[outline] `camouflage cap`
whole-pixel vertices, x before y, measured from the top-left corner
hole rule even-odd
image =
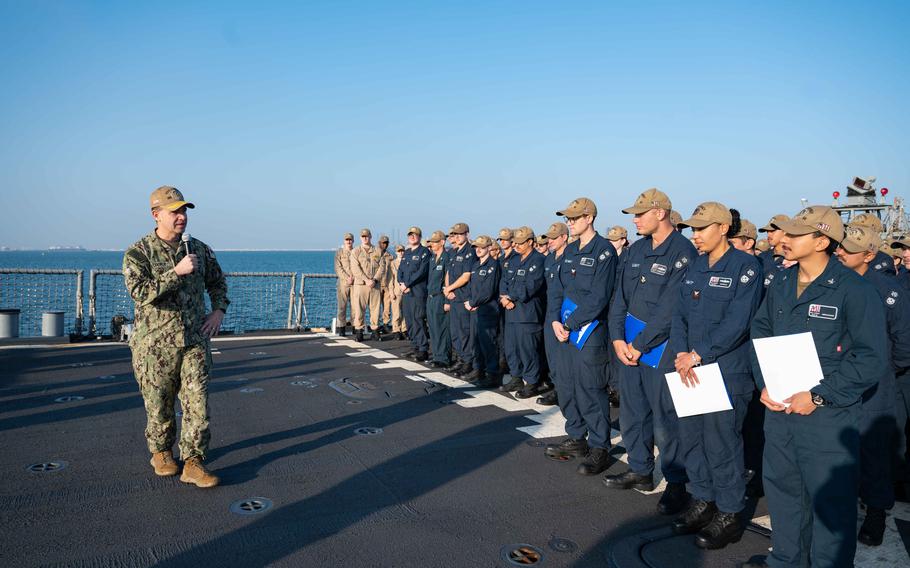
[[[570,218],[574,218],[586,215],[591,215],[596,217],[597,213],[597,208],[593,201],[585,197],[581,197],[574,200],[566,207],[562,210],[556,212],[556,215]]]
[[[671,210],[669,214],[669,220],[671,224],[674,228],[678,228],[679,224],[683,221],[682,215],[676,210]]]
[[[354,238],[353,234],[349,232],[344,234],[344,240],[349,240],[347,239],[353,240]]]
[[[756,249],[760,251],[761,252],[765,252],[770,250],[770,243],[765,239],[761,239],[763,240],[758,240],[756,243]]]
[[[830,207],[818,205],[814,205],[805,208],[788,221],[780,222],[777,226],[786,233],[792,235],[806,235],[817,231],[837,242],[843,241],[844,229],[843,223],[838,213]]]
[[[430,243],[434,243],[438,242],[445,241],[446,235],[442,231],[438,230],[433,232],[427,240]]]
[[[379,243],[389,243],[389,237],[386,235],[381,235],[379,239]]]
[[[845,235],[843,240],[840,244],[843,249],[852,254],[858,253],[875,252],[880,248],[882,241],[878,233],[869,227],[850,224],[845,230]]]
[[[538,245],[544,245],[548,243],[549,241],[549,237],[545,234],[540,234],[542,235],[538,235],[535,239],[535,243]]]
[[[550,239],[554,239],[564,235],[568,235],[568,229],[566,224],[561,222],[553,222],[544,234],[546,236]]]
[[[508,228],[501,228],[498,234],[498,240],[507,240],[511,241],[513,238],[513,231]]]
[[[757,230],[760,232],[765,232],[774,231],[779,229],[779,223],[789,221],[790,219],[788,215],[782,214],[777,214],[772,217],[765,226],[764,226]]]
[[[644,213],[652,209],[662,209],[668,211],[672,211],[672,204],[668,196],[657,188],[651,188],[639,195],[634,204],[630,207],[622,210],[623,213],[630,214],[639,214]]]
[[[850,220],[849,225],[854,226],[862,226],[870,228],[879,233],[883,232],[883,223],[876,215],[869,213],[864,213],[855,216]]]
[[[697,206],[690,218],[678,224],[681,226],[691,227],[697,229],[701,229],[713,224],[732,224],[732,215],[728,208],[722,204],[717,202],[706,202]]]
[[[535,237],[534,231],[530,228],[526,226],[523,226],[516,229],[513,233],[513,240],[514,244],[522,244]]]
[[[475,239],[471,244],[474,247],[488,247],[494,244],[490,237],[485,235],[481,235]]]
[[[370,229],[366,228],[365,228],[360,231],[360,236],[363,237],[372,237],[372,235]]]
[[[152,192],[150,199],[150,205],[151,209],[160,208],[166,209],[170,211],[174,211],[184,206],[188,208],[195,208],[194,204],[186,201],[182,193],[176,188],[169,186],[161,186]]]
[[[469,232],[469,226],[465,223],[455,223],[450,230],[449,234],[465,234]]]
[[[628,231],[624,228],[620,226],[614,226],[609,229],[606,238],[611,241],[617,241],[624,238],[628,238]]]
[[[415,234],[419,236],[422,236],[422,232],[420,228],[416,226],[413,226],[408,229],[407,235],[414,234]]]
[[[742,237],[755,240],[757,239],[757,230],[755,225],[751,222],[742,218],[740,230],[732,237]]]

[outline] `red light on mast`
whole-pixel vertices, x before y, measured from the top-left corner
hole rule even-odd
[[[840,192],[838,191],[834,191],[833,193],[833,197],[836,199],[838,199],[840,196]]]
[[[881,188],[880,192],[883,197],[887,195],[889,191],[888,188]]]

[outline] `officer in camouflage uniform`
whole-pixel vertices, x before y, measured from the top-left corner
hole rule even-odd
[[[170,476],[179,472],[171,451],[176,437],[175,398],[179,394],[183,411],[179,448],[184,464],[181,481],[203,487],[214,487],[220,480],[202,465],[210,441],[207,396],[209,376],[212,363],[209,340],[219,329],[228,304],[226,280],[211,248],[197,239],[181,242],[187,221],[187,208],[194,208],[175,187],[163,186],[152,192],[150,203],[156,229],[128,248],[124,255],[123,270],[126,287],[135,304],[135,329],[130,339],[134,372],[142,394],[147,414],[146,440],[152,456],[151,463],[157,475]],[[207,290],[214,311],[206,315],[204,294]]]

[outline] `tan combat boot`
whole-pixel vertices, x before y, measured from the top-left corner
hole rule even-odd
[[[180,480],[186,483],[191,483],[201,488],[207,488],[219,485],[219,478],[206,470],[200,458],[195,456],[186,460]]]
[[[179,468],[173,457],[172,452],[170,450],[158,452],[153,454],[150,463],[153,467],[157,476],[171,476],[175,475],[179,472]]]

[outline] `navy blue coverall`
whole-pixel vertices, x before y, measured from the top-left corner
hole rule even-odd
[[[499,372],[499,363],[498,340],[500,311],[498,290],[500,277],[500,264],[490,256],[482,263],[476,263],[471,273],[471,278],[467,287],[469,291],[468,301],[473,309],[470,313],[474,339],[474,350],[475,356],[473,364],[474,368],[483,371],[489,376],[497,376]]]
[[[455,354],[462,362],[473,365],[474,361],[474,340],[472,335],[471,316],[463,304],[468,298],[469,285],[466,285],[454,290],[454,299],[450,301],[450,310],[449,314],[452,345]],[[447,269],[448,280],[449,284],[454,284],[462,274],[471,272],[476,262],[476,256],[470,243],[466,242],[460,249],[453,249],[449,251],[449,261]]]
[[[797,297],[798,265],[781,272],[771,284],[751,326],[751,339],[811,332],[823,373],[822,382],[810,391],[823,397],[826,403],[807,415],[766,411],[763,481],[773,528],[772,541],[773,550],[767,559],[770,566],[803,566],[852,567],[856,547],[857,515],[857,493],[859,482],[859,429],[862,410],[860,401],[864,392],[877,383],[888,362],[886,324],[882,302],[873,286],[832,257],[825,270]],[[760,388],[765,388],[759,364],[752,349],[753,375]]]
[[[545,273],[544,269],[545,257],[533,249],[523,260],[519,254],[511,255],[508,263],[501,276],[499,294],[508,296],[514,304],[514,309],[504,309],[505,314],[504,337],[503,345],[511,377],[523,379],[526,384],[537,384],[540,380],[540,351],[542,340],[542,327],[545,309]]]
[[[545,319],[542,332],[545,353],[549,370],[549,377],[554,386],[560,379],[560,373],[563,366],[557,361],[562,352],[560,344],[550,326],[549,319],[546,315],[553,309],[558,311],[561,306],[555,304],[556,300],[552,298],[554,290],[553,279],[558,277],[562,256],[557,257],[555,252],[551,252],[545,257],[544,268],[546,287],[546,301]],[[565,407],[565,402],[557,398],[560,408],[568,424],[571,415],[573,425],[570,427],[575,431],[584,430],[582,421],[577,415],[577,408],[571,408]],[[567,425],[567,431],[571,428]]]
[[[895,376],[906,376],[910,370],[910,297],[905,297],[906,292],[896,278],[884,271],[866,270],[865,279],[874,285],[884,305],[890,348],[890,365],[885,369],[879,383],[864,393],[862,401],[860,472],[861,470],[860,497],[867,506],[879,509],[890,509],[894,504],[893,477],[892,473],[896,455],[903,436],[903,429],[897,426],[906,423],[906,414],[900,410],[903,402],[896,388]]]
[[[608,240],[597,233],[582,249],[580,240],[567,245],[554,276],[548,283],[548,303],[545,333],[553,334],[552,322],[561,322],[561,308],[565,298],[569,298],[577,307],[564,323],[570,330],[577,331],[595,319],[600,322],[588,338],[582,350],[566,342],[556,346],[559,353],[554,359],[558,366],[557,397],[566,419],[566,432],[569,437],[579,439],[587,438],[590,448],[610,448],[609,398],[607,388],[609,377],[609,345],[606,318],[615,279],[616,258],[615,250]]]
[[[652,237],[645,237],[635,242],[624,254],[628,256],[623,264],[617,291],[609,312],[610,337],[614,340],[625,339],[625,320],[628,313],[648,324],[631,343],[639,352],[648,353],[669,338],[672,317],[681,284],[689,265],[698,255],[690,241],[679,232],[673,231],[657,248],[653,248]],[[685,466],[679,448],[678,420],[664,375],[675,370],[674,365],[675,354],[666,349],[656,369],[641,363],[635,367],[619,363],[621,404],[620,423],[623,442],[627,450],[629,469],[636,474],[645,475],[652,474],[654,467],[654,444],[660,449],[662,475],[669,483],[686,483]]]
[[[729,410],[679,418],[679,437],[691,494],[702,501],[714,502],[722,513],[738,513],[745,507],[745,488],[742,427],[754,389],[751,371],[749,326],[760,304],[763,292],[761,264],[756,258],[731,246],[713,266],[709,266],[707,255],[697,257],[691,264],[681,285],[667,350],[672,355],[694,351],[701,357],[701,365],[718,363],[733,409]]]
[[[427,248],[420,245],[407,249],[399,266],[397,275],[398,281],[410,290],[402,295],[402,305],[408,336],[412,345],[417,352],[426,353],[429,349],[429,345],[426,324],[427,282],[428,274],[428,266],[431,254]]]
[[[447,251],[443,251],[437,259],[431,252],[428,264],[427,295],[426,309],[433,360],[446,365],[450,363],[451,339],[449,324],[449,313],[445,311],[445,306],[448,302],[442,292],[445,281],[445,273],[449,258]]]

